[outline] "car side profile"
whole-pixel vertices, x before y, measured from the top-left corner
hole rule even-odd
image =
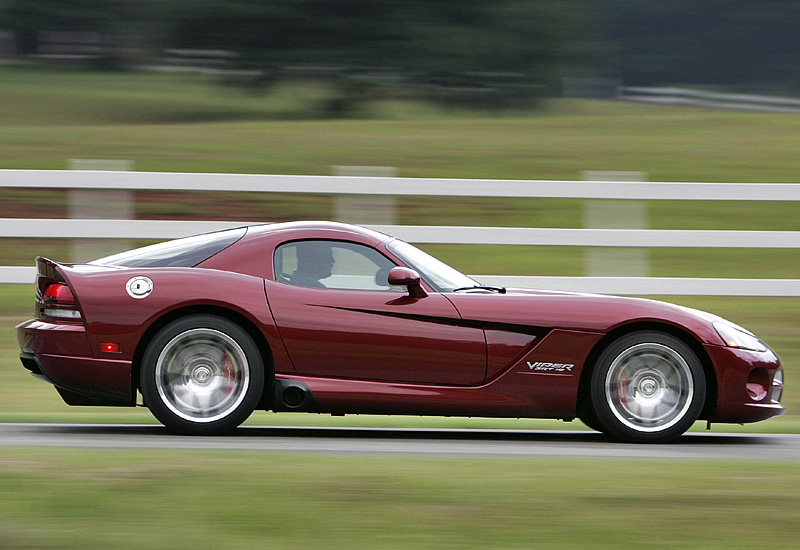
[[[484,286],[405,242],[366,228],[330,222],[298,222],[246,227],[169,241],[75,266],[37,257],[36,317],[16,327],[22,364],[37,376],[53,384],[68,405],[136,406],[140,400],[172,432],[192,434],[229,433],[257,409],[338,414],[393,414],[581,419],[589,426],[625,442],[665,442],[680,436],[698,419],[716,423],[751,423],[782,414],[783,368],[778,356],[752,333],[715,315],[662,302],[633,298]]]

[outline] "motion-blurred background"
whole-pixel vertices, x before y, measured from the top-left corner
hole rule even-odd
[[[796,2],[753,0],[745,3],[728,0],[678,0],[655,4],[638,0],[499,0],[492,2],[325,0],[137,0],[4,0],[0,6],[0,49],[6,57],[71,62],[90,69],[117,70],[178,66],[175,71],[204,66],[221,74],[221,83],[258,93],[268,91],[271,85],[311,75],[339,86],[340,98],[327,105],[330,116],[346,116],[367,100],[406,90],[413,96],[484,107],[523,104],[537,96],[561,96],[565,78],[588,77],[616,79],[628,86],[658,86],[682,84],[724,87],[729,91],[795,94],[800,41],[796,33],[800,11]]]
[[[800,175],[800,3],[774,0],[538,0],[452,1],[436,0],[0,0],[0,169],[103,169],[144,171],[547,180],[628,179],[645,181],[797,183]],[[553,485],[566,468],[557,461],[528,465],[448,464],[271,457],[255,479],[238,472],[256,468],[253,457],[123,456],[1,451],[0,462],[0,530],[0,547],[109,547],[103,533],[90,531],[103,520],[121,548],[143,539],[158,547],[163,533],[174,535],[178,547],[256,546],[265,540],[296,547],[372,547],[377,539],[392,547],[534,547],[538,541],[555,547],[657,544],[679,533],[688,546],[746,547],[760,541],[758,531],[735,518],[746,513],[756,525],[769,525],[773,547],[794,547],[799,509],[796,469],[770,467],[770,477],[755,477],[753,466],[686,466],[679,481],[655,467],[568,465],[574,485]],[[369,223],[559,228],[610,227],[650,229],[800,231],[800,211],[794,201],[643,201],[632,206],[563,198],[373,197],[347,202],[334,194],[138,191],[103,199],[100,208],[135,219],[262,221],[329,219]],[[539,276],[630,275],[660,277],[799,279],[797,248],[658,248],[602,252],[583,247],[427,244],[422,247],[468,274]],[[30,379],[18,363],[12,326],[31,315],[33,286],[0,283],[0,421],[149,422],[142,411],[84,410],[67,408],[50,387]],[[776,349],[786,364],[785,417],[739,430],[800,432],[796,366],[800,360],[800,296],[667,296],[668,301],[709,310],[750,328]],[[90,218],[95,193],[23,188],[0,185],[0,218]],[[261,413],[252,422],[493,428],[566,427],[541,421],[460,419],[285,418]],[[68,239],[0,238],[1,266],[31,266],[37,254],[68,262],[102,255]],[[766,503],[780,492],[794,520],[775,524],[770,506],[746,506],[730,495]],[[265,511],[286,488],[267,475],[269,463],[298,489],[284,500],[287,512]],[[189,503],[185,529],[171,530],[170,513]],[[103,253],[152,242],[112,240]],[[214,504],[204,508],[209,479],[217,479]],[[157,507],[150,507],[150,491],[165,492]],[[37,521],[55,522],[53,532],[38,530]],[[147,535],[135,517],[159,527]],[[648,522],[617,522],[644,513]],[[186,479],[181,460],[199,473]],[[397,525],[418,525],[418,538]],[[82,504],[74,520],[62,510]],[[316,526],[299,537],[296,525]],[[29,493],[31,485],[42,488],[41,498]]]
[[[800,4],[793,2],[678,1],[660,4],[631,0],[451,2],[414,0],[400,2],[346,1],[79,0],[74,2],[3,0],[0,11],[0,168],[421,177],[479,179],[602,180],[717,182],[797,182],[800,167],[800,37]],[[117,218],[273,222],[298,219],[335,219],[360,223],[558,228],[800,230],[800,215],[794,201],[587,201],[582,199],[383,196],[342,197],[332,194],[163,191],[110,192],[12,187],[6,182],[0,189],[2,218]],[[598,249],[575,246],[497,246],[466,244],[425,244],[426,249],[468,274],[527,276],[608,276],[797,279],[800,262],[794,248],[702,248]],[[669,300],[714,311],[754,330],[777,349],[789,367],[786,397],[793,417],[791,364],[799,359],[800,298],[764,298],[755,283],[753,297],[674,295]],[[82,261],[151,241],[9,238],[0,238],[2,266],[31,266],[37,254],[64,261]],[[28,315],[31,289],[26,285],[2,285],[9,322]],[[41,404],[16,391],[0,405],[3,413],[40,411]]]

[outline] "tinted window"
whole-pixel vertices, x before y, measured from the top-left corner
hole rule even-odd
[[[373,248],[355,243],[337,241],[316,240],[292,242],[282,245],[276,250],[275,257],[276,280],[300,286],[319,288],[330,288],[360,290],[398,290],[388,284],[388,273],[395,264]]]
[[[387,248],[410,267],[417,271],[426,282],[439,292],[447,292],[464,287],[471,287],[479,284],[479,283],[446,264],[423,251],[405,242],[395,239],[387,244]]]
[[[92,264],[131,267],[193,267],[223,250],[243,237],[247,230],[245,227],[211,233],[168,241],[102,258],[88,263]]]

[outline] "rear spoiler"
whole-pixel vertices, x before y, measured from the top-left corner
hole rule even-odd
[[[60,263],[38,255],[35,260],[37,269],[37,277],[36,281],[37,289],[37,294],[40,295],[44,290],[44,285],[50,281],[69,283]]]

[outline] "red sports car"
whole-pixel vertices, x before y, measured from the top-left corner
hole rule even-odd
[[[375,231],[338,223],[308,222],[245,227],[165,242],[93,261],[85,265],[68,265],[37,257],[37,317],[16,327],[23,365],[39,377],[51,382],[69,405],[136,406],[140,392],[142,401],[167,428],[178,433],[213,434],[229,432],[257,409],[345,414],[353,413],[581,419],[591,427],[624,441],[659,442],[677,438],[697,420],[737,423],[753,422],[782,414],[783,370],[778,356],[750,332],[713,315],[658,301],[560,292],[486,287],[407,243]]]

